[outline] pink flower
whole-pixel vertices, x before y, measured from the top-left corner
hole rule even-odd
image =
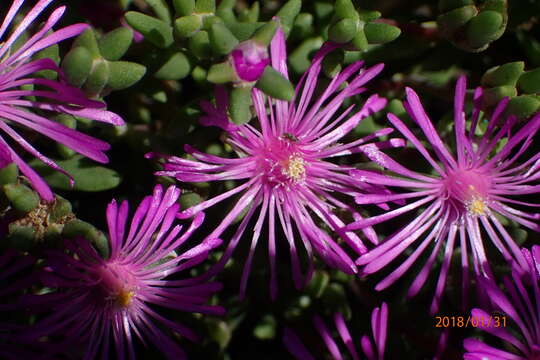
[[[388,307],[384,302],[381,307],[373,309],[371,316],[371,325],[374,345],[368,336],[364,335],[360,341],[360,347],[368,360],[380,360],[384,359],[384,355],[387,335]],[[298,360],[312,360],[322,358],[319,354],[315,357],[311,354],[294,332],[285,328],[283,339],[284,344],[290,353]],[[330,359],[340,360],[344,358],[344,354],[334,340],[332,336],[333,333],[319,316],[314,316],[313,323],[330,354]],[[353,360],[360,360],[359,353],[343,317],[339,312],[334,315],[334,322],[341,341],[349,353]]]
[[[320,95],[314,96],[322,61],[325,55],[334,49],[336,45],[326,45],[318,53],[296,90],[296,97],[291,103],[267,97],[259,90],[253,89],[252,96],[257,118],[257,125],[230,126],[226,114],[227,100],[224,92],[217,92],[217,107],[213,109],[206,103],[204,108],[209,114],[201,119],[208,125],[213,124],[227,131],[228,141],[237,153],[237,158],[224,158],[203,153],[186,145],[186,149],[196,160],[189,160],[173,156],[165,158],[164,170],[156,174],[171,176],[182,182],[198,182],[238,180],[243,182],[234,188],[179,213],[180,218],[188,218],[235,195],[240,194],[236,204],[208,237],[219,237],[243,211],[247,212],[230,241],[222,259],[208,274],[214,274],[220,271],[232,254],[252,220],[257,221],[249,232],[251,239],[251,246],[241,281],[241,294],[244,294],[255,251],[266,221],[268,225],[267,236],[271,278],[270,283],[271,296],[275,299],[277,292],[276,268],[277,236],[276,222],[280,225],[289,248],[294,283],[298,289],[310,279],[313,269],[312,258],[315,253],[328,264],[350,274],[357,272],[355,264],[331,234],[345,225],[336,213],[345,212],[357,219],[361,216],[341,199],[341,195],[353,197],[368,191],[385,191],[380,186],[363,186],[347,175],[351,168],[328,160],[360,152],[365,143],[382,135],[389,134],[392,129],[384,129],[364,138],[346,143],[339,142],[356,127],[362,119],[385,106],[385,100],[373,94],[360,109],[353,104],[343,111],[339,109],[346,99],[365,91],[364,85],[382,70],[382,64],[366,69],[362,68],[362,62],[353,63],[337,75]],[[287,77],[285,44],[283,31],[279,29],[271,44],[272,66]],[[340,232],[345,243],[357,253],[365,252],[366,248],[359,237],[352,232]],[[305,247],[309,261],[307,273],[304,277],[300,270],[299,247]],[[376,243],[378,238],[370,228],[364,230],[368,239]],[[372,146],[397,146],[401,142],[392,140]],[[322,227],[328,227],[330,234]],[[349,85],[342,88],[347,80]]]
[[[535,116],[517,131],[513,131],[517,121],[515,117],[502,117],[509,99],[502,100],[489,120],[480,118],[481,89],[476,89],[474,97],[475,104],[468,133],[466,127],[464,108],[466,78],[461,76],[456,85],[454,112],[457,156],[451,154],[425,112],[416,93],[407,87],[406,110],[421,129],[431,147],[431,153],[403,122],[393,114],[388,114],[388,119],[410,142],[433,169],[433,175],[428,175],[410,170],[374,147],[368,148],[366,153],[372,160],[396,175],[392,176],[371,171],[353,170],[351,176],[367,184],[377,184],[403,189],[403,193],[388,195],[369,195],[356,197],[357,203],[366,204],[411,199],[415,201],[396,209],[367,219],[360,219],[344,228],[349,231],[381,223],[424,206],[425,210],[405,226],[394,233],[383,243],[358,259],[357,264],[363,266],[363,274],[372,274],[382,269],[415,243],[419,244],[395,270],[376,286],[377,290],[385,289],[401,277],[431,244],[431,252],[424,266],[409,289],[408,296],[413,296],[423,287],[440,251],[444,256],[430,312],[436,313],[443,292],[452,256],[458,242],[461,252],[464,304],[469,281],[469,255],[476,274],[490,274],[489,263],[484,243],[488,239],[508,262],[515,261],[521,266],[526,266],[525,260],[517,245],[500,221],[497,216],[505,217],[535,231],[540,231],[538,221],[540,214],[527,212],[518,208],[536,208],[540,205],[515,198],[540,192],[540,153],[534,153],[527,159],[527,152],[540,126],[540,114]],[[482,138],[475,138],[475,131],[480,121],[487,123],[487,128]]]
[[[251,40],[248,40],[237,45],[230,55],[230,61],[237,75],[240,80],[250,82],[258,80],[264,71],[265,67],[270,64],[270,60],[266,46],[260,45],[255,41]]]
[[[221,284],[213,282],[209,283],[190,278],[187,270],[207,259],[209,251],[221,243],[220,239],[208,239],[196,246],[183,252],[179,252],[179,247],[185,244],[195,230],[202,224],[204,217],[203,212],[197,215],[189,228],[181,235],[182,226],[172,224],[179,209],[177,201],[181,191],[173,186],[164,191],[158,184],[152,196],[147,196],[138,207],[128,228],[126,228],[129,208],[126,200],[119,205],[113,200],[106,209],[109,232],[110,256],[104,260],[85,239],[65,242],[68,251],[51,252],[42,278],[45,286],[52,289],[48,294],[29,297],[27,302],[52,313],[39,321],[25,335],[25,339],[36,338],[46,335],[53,339],[60,338],[69,349],[73,344],[86,344],[85,359],[107,357],[111,338],[118,359],[135,359],[133,340],[135,336],[145,342],[149,341],[157,345],[164,355],[172,359],[186,359],[185,355],[181,348],[161,331],[164,327],[191,340],[197,340],[196,334],[185,326],[170,319],[159,311],[159,307],[188,312],[194,312],[210,314],[223,314],[224,310],[218,306],[205,304],[210,296],[221,289]],[[178,279],[179,274],[188,275]]]
[[[59,20],[65,10],[64,6],[55,9],[39,30],[32,35],[15,50],[12,45],[35,23],[37,18],[52,0],[39,0],[14,29],[8,29],[25,0],[14,0],[0,28],[0,118],[0,147],[17,165],[45,201],[53,201],[54,197],[49,187],[43,180],[19,155],[8,143],[13,139],[20,147],[39,159],[52,168],[68,175],[53,161],[38,151],[14,129],[13,125],[23,127],[40,133],[96,161],[104,163],[109,161],[104,153],[110,147],[107,143],[78,132],[48,118],[56,114],[68,114],[121,126],[124,122],[118,115],[101,109],[106,105],[100,102],[88,100],[81,91],[62,82],[37,77],[36,72],[43,70],[51,70],[61,74],[60,70],[52,60],[47,58],[32,60],[32,56],[43,49],[79,34],[87,28],[87,24],[77,24],[68,26],[56,31],[50,30]],[[30,89],[21,86],[33,85]],[[39,112],[30,112],[31,108]]]

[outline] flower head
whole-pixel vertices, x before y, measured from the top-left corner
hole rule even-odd
[[[535,231],[540,230],[538,223],[540,214],[523,211],[515,207],[538,207],[538,205],[514,197],[540,192],[540,153],[526,159],[527,151],[540,126],[540,114],[536,115],[518,131],[512,132],[516,122],[516,117],[502,117],[508,100],[502,100],[489,120],[480,120],[479,105],[482,99],[482,89],[476,89],[474,97],[475,104],[468,133],[466,127],[464,108],[466,81],[462,76],[456,86],[454,113],[457,156],[452,155],[441,139],[424,110],[416,93],[408,87],[406,110],[421,129],[433,151],[435,157],[399,118],[392,114],[388,114],[388,119],[412,144],[433,169],[433,175],[427,175],[408,169],[377,149],[371,148],[365,153],[376,163],[393,172],[396,176],[385,175],[371,171],[353,170],[350,175],[362,182],[380,184],[405,190],[401,193],[381,196],[377,194],[357,197],[357,203],[363,204],[410,199],[416,200],[397,209],[366,219],[361,219],[347,226],[347,230],[360,229],[380,223],[425,206],[425,210],[408,224],[387,238],[385,242],[358,259],[357,264],[364,265],[363,273],[370,274],[378,271],[395,259],[415,242],[420,243],[401,265],[377,285],[378,290],[384,289],[400,278],[424,252],[432,244],[431,254],[409,290],[409,296],[416,294],[424,284],[439,252],[444,251],[444,257],[431,309],[432,313],[436,312],[443,291],[456,243],[460,245],[463,274],[463,294],[467,293],[469,265],[469,253],[472,257],[475,273],[490,274],[484,242],[487,237],[508,262],[515,261],[525,267],[525,260],[517,245],[497,217],[501,215]],[[477,139],[475,134],[480,121],[487,122],[483,138]]]
[[[493,335],[505,342],[505,346],[501,348],[494,347],[474,338],[465,339],[464,346],[467,352],[463,355],[465,360],[499,359],[536,360],[540,359],[540,275],[538,271],[540,267],[540,246],[533,246],[532,250],[523,249],[523,254],[529,266],[524,274],[522,270],[514,267],[511,278],[507,277],[503,280],[506,292],[502,291],[492,279],[482,277],[479,282],[491,303],[490,312],[496,312],[503,315],[493,315],[482,309],[475,308],[471,312],[472,318],[478,320],[478,327],[489,334]],[[513,328],[508,330],[507,326]]]
[[[30,303],[45,304],[52,314],[42,319],[26,334],[26,338],[46,336],[63,338],[66,343],[86,343],[85,359],[93,359],[108,353],[111,336],[119,359],[135,358],[133,342],[134,334],[144,342],[149,341],[156,344],[169,358],[184,359],[185,355],[175,342],[171,341],[154,322],[160,323],[164,327],[189,339],[196,340],[197,336],[188,328],[169,319],[158,311],[159,307],[182,311],[212,314],[223,314],[223,308],[205,304],[210,296],[221,288],[220,283],[206,283],[193,278],[171,279],[170,275],[181,273],[205,260],[210,250],[220,244],[220,239],[209,239],[182,253],[177,254],[178,249],[202,223],[204,217],[201,212],[186,231],[181,235],[182,226],[172,226],[180,205],[176,203],[181,191],[171,185],[165,192],[158,184],[152,196],[147,196],[138,207],[128,228],[126,226],[128,215],[128,204],[125,200],[120,206],[114,200],[108,205],[107,214],[109,233],[110,257],[103,259],[86,240],[78,239],[66,243],[69,253],[59,251],[51,253],[43,277],[44,285],[57,291],[29,298]]]
[[[44,200],[51,201],[55,198],[48,186],[34,170],[30,168],[8,142],[14,141],[22,148],[52,168],[65,173],[57,164],[37,150],[14,129],[14,125],[38,132],[96,161],[107,162],[107,158],[104,153],[110,146],[106,143],[76,131],[48,118],[55,114],[68,114],[118,125],[124,124],[119,115],[100,109],[105,105],[100,102],[88,100],[81,91],[62,82],[39,77],[36,73],[43,70],[51,70],[60,74],[60,70],[52,60],[47,58],[33,60],[32,56],[44,49],[79,34],[87,28],[87,24],[76,24],[54,31],[50,30],[59,20],[65,10],[64,6],[55,9],[38,31],[17,47],[15,45],[52,0],[39,0],[14,29],[9,29],[25,0],[14,0],[0,28],[0,132],[0,148],[5,149]]]
[[[381,307],[374,308],[371,315],[371,325],[374,345],[367,335],[362,336],[360,343],[361,348],[368,360],[382,360],[384,356],[387,332],[388,310],[387,304],[383,303]],[[283,337],[283,341],[288,350],[296,359],[303,360],[312,360],[320,356],[314,357],[306,348],[294,332],[286,328]],[[339,360],[344,358],[343,354],[332,337],[332,332],[328,328],[320,317],[316,316],[313,320],[314,325],[323,341],[332,359]],[[358,350],[354,343],[343,317],[339,312],[334,315],[334,322],[338,333],[341,340],[345,346],[352,359],[356,360],[360,359]]]
[[[261,45],[252,40],[248,40],[237,45],[230,54],[230,61],[234,69],[236,74],[240,80],[250,82],[258,80],[264,71],[265,68],[270,62],[267,46]]]
[[[225,114],[215,114],[226,107],[227,100],[223,92],[218,92],[217,107],[203,119],[206,125],[213,124],[226,130],[229,142],[237,153],[237,158],[224,158],[203,153],[186,145],[186,149],[196,160],[189,160],[177,157],[166,157],[165,169],[156,175],[172,176],[183,182],[239,180],[244,182],[233,189],[183,211],[179,216],[189,217],[234,195],[241,194],[236,204],[209,236],[214,237],[220,236],[246,208],[247,212],[230,241],[223,257],[210,273],[217,273],[231,256],[251,220],[257,219],[252,233],[251,246],[241,281],[241,294],[245,291],[253,257],[264,223],[268,221],[268,244],[271,276],[270,287],[272,297],[276,297],[276,222],[280,223],[289,247],[295,285],[299,288],[312,276],[312,254],[317,254],[328,264],[350,274],[356,272],[356,266],[336,240],[323,229],[324,225],[335,231],[344,225],[337,212],[346,212],[357,218],[361,216],[342,201],[341,195],[354,196],[361,194],[361,190],[382,191],[380,187],[369,185],[365,187],[351,179],[347,174],[351,167],[336,164],[327,159],[358,153],[365,143],[378,136],[391,133],[389,128],[349,143],[341,144],[340,140],[356,127],[361,120],[385,105],[385,100],[373,95],[357,110],[353,104],[343,111],[339,110],[345,100],[364,91],[364,85],[383,69],[382,63],[366,70],[359,61],[347,67],[331,81],[322,94],[314,96],[322,61],[325,55],[334,49],[335,45],[326,45],[316,55],[312,64],[296,89],[296,99],[290,103],[268,97],[257,89],[253,89],[252,96],[256,114],[257,125],[227,126],[228,120]],[[284,33],[279,29],[271,43],[272,66],[287,78],[287,72]],[[359,236],[351,232],[340,235],[357,254],[366,250]],[[301,274],[298,245],[305,247],[310,263],[305,280]],[[377,238],[372,229],[366,229],[364,234],[375,243]],[[396,142],[390,141],[372,146],[395,146]],[[348,86],[341,88],[347,80]]]

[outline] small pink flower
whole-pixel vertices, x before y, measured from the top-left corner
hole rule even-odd
[[[239,79],[243,81],[250,82],[258,80],[264,71],[265,67],[270,64],[270,60],[267,48],[266,46],[259,45],[256,41],[248,40],[237,45],[230,55],[230,61]]]

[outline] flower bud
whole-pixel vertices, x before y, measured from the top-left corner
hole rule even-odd
[[[237,76],[240,80],[250,82],[258,80],[263,73],[265,68],[270,62],[268,52],[266,47],[260,45],[254,41],[249,40],[238,44],[231,53],[229,59],[235,71]]]

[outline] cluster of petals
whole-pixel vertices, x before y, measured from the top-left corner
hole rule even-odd
[[[58,340],[50,348],[60,350],[70,349],[72,344],[86,345],[84,359],[107,358],[112,343],[116,352],[116,359],[135,359],[134,337],[145,344],[149,342],[156,345],[170,359],[186,359],[184,351],[162,331],[163,327],[193,341],[198,339],[197,335],[187,327],[161,314],[159,308],[218,315],[223,315],[224,309],[219,306],[206,304],[210,296],[221,289],[221,284],[214,282],[204,282],[189,276],[189,270],[206,259],[210,251],[222,242],[218,239],[208,239],[180,253],[178,248],[186,244],[191,235],[202,223],[204,216],[201,212],[182,234],[182,225],[173,225],[179,207],[177,201],[181,191],[172,185],[165,192],[159,184],[151,196],[145,197],[136,210],[128,227],[128,204],[125,200],[119,205],[113,200],[107,208],[110,254],[105,260],[85,239],[66,240],[66,251],[51,251],[48,255],[41,279],[50,292],[40,295],[28,295],[23,302],[32,309],[49,311],[33,327],[24,333],[22,339],[29,341],[46,336],[52,340]]]
[[[479,282],[481,287],[485,292],[491,304],[487,310],[476,308],[471,311],[471,316],[479,321],[481,330],[498,338],[504,342],[504,346],[495,347],[477,339],[469,338],[464,341],[465,350],[464,359],[469,360],[497,359],[504,360],[540,360],[540,246],[534,245],[531,250],[523,249],[523,255],[526,260],[527,268],[525,272],[520,267],[514,266],[511,278],[505,277],[503,281],[506,291],[502,291],[492,278],[480,278]],[[493,313],[502,314],[505,318],[504,323],[493,321]]]
[[[362,336],[360,342],[360,346],[364,354],[368,360],[383,360],[386,345],[388,314],[388,306],[384,302],[381,307],[374,308],[371,315],[371,324],[373,343],[367,335]],[[331,359],[337,360],[341,360],[347,357],[346,353],[341,351],[339,346],[334,340],[332,336],[332,332],[319,316],[314,316],[313,323],[329,353]],[[298,337],[292,330],[285,328],[283,336],[283,342],[290,353],[298,360],[313,360],[320,357],[314,356],[305,346]],[[334,316],[334,321],[339,337],[350,357],[354,360],[359,360],[361,358],[342,314],[336,313]]]
[[[526,267],[526,262],[518,246],[497,216],[502,216],[536,232],[540,230],[538,222],[540,214],[523,210],[529,208],[534,210],[540,204],[524,201],[523,197],[540,192],[540,154],[529,151],[540,126],[540,114],[535,115],[517,130],[518,122],[515,116],[504,116],[508,99],[502,100],[489,118],[483,116],[480,110],[482,91],[479,87],[474,93],[474,106],[470,122],[470,127],[467,132],[464,106],[466,91],[466,78],[461,76],[457,82],[454,103],[454,122],[456,155],[452,154],[439,135],[424,109],[417,94],[410,88],[406,89],[405,109],[426,138],[430,147],[426,147],[406,124],[392,113],[388,114],[388,120],[412,145],[429,164],[432,169],[432,174],[423,174],[405,167],[375,147],[364,148],[366,155],[373,161],[385,169],[387,173],[364,170],[351,170],[351,176],[360,182],[388,186],[392,191],[403,190],[389,195],[370,194],[356,197],[356,202],[362,205],[393,201],[411,200],[399,208],[365,219],[361,219],[346,226],[345,231],[361,229],[381,223],[407,213],[411,215],[423,207],[415,218],[386,238],[384,242],[359,258],[356,263],[362,266],[362,274],[371,274],[377,272],[396,259],[410,247],[417,245],[402,263],[376,286],[377,291],[389,286],[402,276],[431,245],[431,253],[409,289],[408,296],[414,296],[424,285],[440,251],[444,254],[430,311],[437,312],[455,249],[459,245],[461,251],[463,296],[465,305],[469,285],[470,259],[475,274],[490,275],[489,261],[485,245],[486,240],[492,243],[508,263],[516,262],[519,266]],[[478,139],[475,133],[481,125],[486,127],[482,137]]]
[[[356,265],[334,237],[322,228],[326,227],[342,238],[346,244],[359,255],[367,250],[359,236],[353,232],[338,232],[345,224],[336,213],[343,212],[355,219],[360,219],[361,215],[335,194],[356,197],[366,192],[388,193],[382,186],[361,183],[351,178],[347,172],[354,168],[327,161],[360,152],[364,145],[377,137],[391,133],[392,129],[382,129],[368,136],[346,143],[339,142],[356,127],[362,119],[385,106],[386,100],[373,94],[359,109],[353,104],[343,110],[339,110],[346,99],[365,91],[364,85],[383,69],[382,63],[365,69],[362,62],[355,62],[336,75],[321,94],[315,95],[323,58],[337,46],[328,43],[321,48],[296,88],[296,96],[290,103],[268,97],[257,89],[253,89],[252,96],[257,121],[239,126],[230,124],[226,114],[227,98],[221,91],[217,93],[216,108],[205,102],[202,107],[208,114],[201,119],[203,124],[219,126],[227,132],[228,142],[236,152],[237,158],[226,158],[203,153],[186,145],[186,150],[195,160],[166,155],[164,169],[156,174],[174,177],[181,182],[208,182],[234,180],[244,181],[236,187],[181,212],[179,217],[188,218],[239,193],[239,200],[208,237],[219,237],[243,211],[248,210],[229,242],[224,255],[209,274],[217,273],[231,256],[252,220],[256,223],[250,232],[251,244],[241,281],[241,295],[245,291],[255,250],[265,222],[268,223],[268,247],[270,266],[270,291],[272,298],[277,295],[276,264],[276,238],[280,237],[275,223],[280,222],[284,237],[288,243],[295,286],[299,289],[310,278],[313,270],[312,258],[315,253],[329,265],[350,274],[356,273]],[[271,66],[288,78],[284,32],[279,28],[271,44]],[[298,246],[304,246],[310,263],[304,276],[300,267]],[[390,139],[372,144],[376,148],[401,145],[401,140]],[[372,228],[366,228],[363,233],[371,241],[377,244],[377,237]]]
[[[50,189],[43,179],[20,157],[20,153],[12,148],[9,142],[15,142],[20,147],[55,170],[65,173],[55,162],[40,152],[14,129],[13,125],[39,133],[78,152],[87,157],[99,162],[109,161],[104,153],[110,147],[107,143],[76,131],[50,119],[55,114],[67,114],[121,126],[124,122],[119,116],[103,109],[104,103],[87,99],[82,91],[69,85],[63,81],[52,80],[38,76],[37,72],[45,70],[54,71],[62,77],[61,71],[50,58],[33,59],[34,55],[40,51],[64,40],[78,35],[89,26],[85,24],[74,24],[55,31],[51,29],[60,19],[65,10],[65,6],[56,8],[34,34],[30,35],[22,44],[18,44],[52,0],[39,0],[16,26],[12,24],[25,0],[14,0],[0,26],[0,144],[2,163],[15,163],[44,200],[52,201],[54,197]]]

